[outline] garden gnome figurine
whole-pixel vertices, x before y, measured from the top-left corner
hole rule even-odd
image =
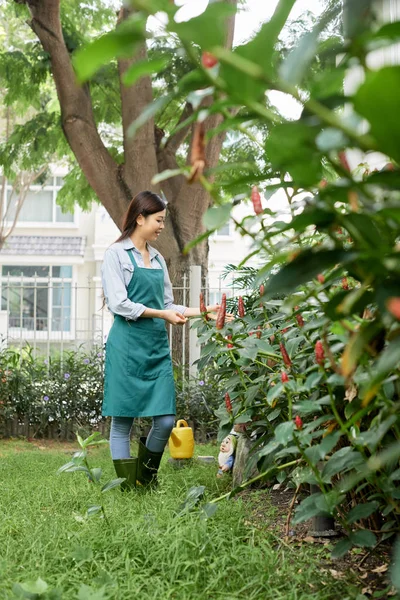
[[[231,433],[222,440],[220,447],[220,451],[218,457],[218,467],[217,477],[221,478],[224,474],[229,472],[233,468],[234,460],[234,456],[237,443],[237,439],[235,435]]]

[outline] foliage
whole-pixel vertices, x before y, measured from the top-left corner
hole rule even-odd
[[[321,559],[325,562],[329,551],[326,546],[305,544],[300,547],[291,547],[279,543],[275,531],[264,525],[275,521],[277,517],[269,500],[269,492],[264,490],[247,499],[221,504],[214,518],[205,520],[190,512],[177,518],[175,512],[193,486],[205,485],[208,500],[221,494],[226,488],[226,482],[215,477],[215,465],[205,465],[195,460],[190,468],[177,470],[168,464],[168,456],[163,459],[159,473],[161,492],[143,494],[114,492],[102,495],[112,525],[109,529],[101,518],[82,519],[93,484],[80,474],[55,476],[56,471],[79,445],[30,444],[23,441],[0,441],[0,475],[3,486],[0,498],[0,534],[2,538],[0,592],[1,599],[23,597],[18,588],[35,591],[34,584],[43,586],[39,579],[47,584],[47,591],[38,598],[70,600],[141,598],[145,600],[164,600],[169,597],[179,600],[225,597],[231,599],[241,597],[251,600],[273,596],[279,600],[330,600],[355,598],[359,588],[352,573],[343,573],[343,578],[337,579],[327,570],[321,569]],[[107,445],[91,449],[92,462],[103,469],[105,479],[114,477]],[[218,455],[218,449],[214,444],[195,448],[196,454]]]
[[[100,513],[110,527],[110,522],[109,522],[101,495],[121,485],[125,480],[125,478],[119,478],[110,480],[102,485],[101,480],[103,472],[100,467],[92,467],[88,458],[88,448],[102,444],[108,444],[107,440],[101,438],[100,432],[95,432],[84,439],[77,433],[77,440],[81,449],[80,451],[74,453],[72,460],[68,462],[58,469],[57,474],[65,473],[80,472],[84,473],[89,482],[94,484],[97,494],[97,504],[90,504],[86,513],[87,518]]]
[[[11,348],[0,351],[0,370],[1,376],[0,399],[0,423],[15,418],[20,422],[29,423],[36,437],[48,437],[50,428],[59,432],[68,421],[76,426],[92,427],[101,420],[101,408],[103,393],[103,354],[100,348],[94,348],[88,352],[81,349],[77,351],[67,351],[60,355],[50,356],[48,360],[40,356],[34,357],[32,347],[26,346],[21,352]]]
[[[268,200],[280,187],[285,191],[287,210],[267,209],[236,224],[242,233],[253,238],[255,252],[264,258],[264,265],[255,277],[253,297],[247,298],[247,315],[217,332],[206,322],[198,325],[203,351],[199,366],[213,365],[233,404],[232,414],[223,405],[219,410],[222,436],[232,425],[244,423],[259,436],[254,453],[260,468],[273,473],[289,462],[294,467],[279,474],[279,480],[290,479],[295,485],[317,483],[322,491],[303,500],[295,514],[297,522],[321,513],[334,515],[349,536],[338,545],[334,553],[339,556],[354,544],[368,547],[392,536],[399,526],[399,472],[400,442],[399,417],[400,302],[399,273],[400,203],[399,192],[399,122],[397,116],[400,85],[399,66],[368,67],[373,59],[369,54],[399,41],[400,23],[381,26],[373,20],[372,2],[346,2],[343,20],[344,41],[338,36],[325,38],[320,34],[327,21],[337,19],[337,9],[331,4],[311,31],[307,31],[288,54],[279,53],[280,36],[296,0],[280,0],[273,16],[252,39],[231,51],[223,48],[218,23],[230,13],[226,3],[210,3],[202,15],[183,23],[174,22],[175,6],[165,0],[132,0],[133,5],[152,14],[162,7],[168,20],[165,29],[177,36],[193,66],[190,94],[210,95],[210,109],[195,110],[193,118],[201,122],[208,113],[220,113],[224,119],[223,126],[231,135],[240,132],[252,140],[254,127],[269,134],[258,141],[263,150],[263,161],[248,159],[236,177],[214,178],[215,170],[206,171],[202,181],[218,206],[229,192],[234,201],[250,193],[251,185],[260,184]],[[303,107],[299,118],[289,121],[270,107],[266,98],[271,91],[288,94]],[[226,205],[210,209],[203,219],[209,234],[230,218]],[[355,67],[363,72],[363,83],[353,92],[344,86],[344,77]],[[210,68],[198,62],[199,50],[213,54],[218,63]],[[370,157],[380,167],[370,172],[367,164]],[[323,69],[311,69],[318,56]],[[259,299],[257,288],[261,283],[266,287]],[[352,172],[351,167],[357,161],[360,166]]]

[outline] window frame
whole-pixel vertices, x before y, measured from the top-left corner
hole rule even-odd
[[[62,222],[56,220],[57,208],[57,195],[62,186],[56,181],[64,176],[61,175],[51,175],[49,178],[53,183],[44,185],[34,184],[28,187],[30,192],[38,192],[43,191],[48,192],[52,192],[52,221],[21,221],[19,216],[14,228],[58,228],[62,229],[71,228],[78,228],[78,211],[74,208],[73,215],[73,219],[70,221]],[[12,185],[6,181],[6,196],[12,189]],[[14,221],[5,221],[6,225],[11,225]],[[4,214],[5,216],[6,206],[4,206]]]

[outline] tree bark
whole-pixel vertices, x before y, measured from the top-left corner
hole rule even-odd
[[[63,38],[60,16],[60,0],[14,0],[28,6],[32,17],[30,24],[46,52],[50,55],[52,72],[61,109],[61,124],[67,140],[81,168],[93,190],[119,228],[129,202],[138,191],[145,189],[160,190],[151,183],[153,176],[161,170],[177,168],[176,153],[189,134],[190,126],[173,135],[163,148],[160,144],[163,134],[151,119],[138,131],[133,139],[126,135],[130,125],[153,99],[151,77],[143,77],[130,88],[122,83],[122,76],[131,64],[146,57],[147,51],[144,44],[133,58],[118,61],[124,140],[124,165],[117,164],[102,141],[98,131],[93,112],[89,86],[77,84],[70,55]],[[177,281],[190,264],[200,264],[206,273],[208,254],[208,242],[195,247],[189,256],[184,256],[182,251],[186,244],[203,231],[202,216],[211,203],[211,198],[200,184],[188,185],[183,175],[163,182],[162,190],[168,200],[169,214],[164,234],[157,244],[158,249],[164,256],[169,267],[172,281]],[[206,148],[207,167],[214,167],[218,161],[224,134],[212,138]],[[230,19],[227,24],[226,45],[231,46],[233,37],[234,19]],[[220,121],[221,117],[213,116],[206,120],[206,129],[214,128]],[[121,8],[118,20],[123,20],[131,13],[127,8]],[[180,120],[186,119],[192,110],[188,104],[184,109]],[[228,0],[231,4],[236,4],[237,0]]]

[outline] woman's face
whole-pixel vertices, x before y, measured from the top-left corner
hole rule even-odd
[[[140,215],[137,221],[139,228],[140,233],[146,241],[154,241],[158,239],[158,237],[164,228],[165,224],[166,211],[164,210],[159,212],[151,214],[146,217]]]

